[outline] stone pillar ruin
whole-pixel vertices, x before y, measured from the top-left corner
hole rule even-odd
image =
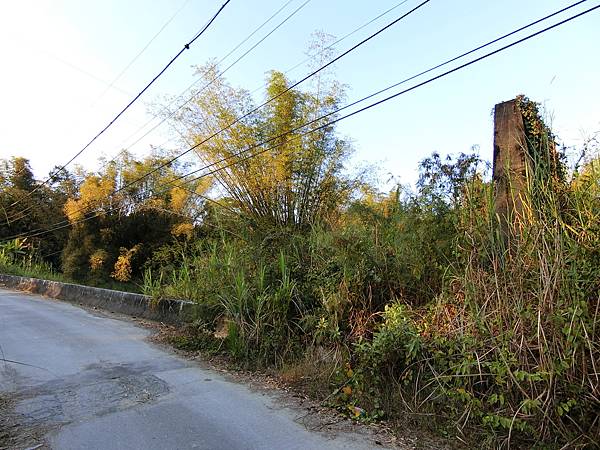
[[[508,227],[515,217],[523,212],[527,186],[527,174],[531,169],[527,149],[527,144],[522,114],[518,108],[517,101],[513,99],[496,105],[494,111],[494,143],[493,166],[493,180],[495,191],[495,209],[500,219],[501,228],[504,235],[508,236]]]

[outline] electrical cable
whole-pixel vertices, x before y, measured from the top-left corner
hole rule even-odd
[[[196,84],[199,80],[194,81],[164,108],[168,112],[167,116],[163,117],[160,121],[133,142],[127,145],[127,148],[120,151],[113,159],[118,158],[121,154],[130,149],[141,141],[174,115],[187,104],[191,101],[207,88],[220,78],[228,71],[237,64],[259,45],[308,4],[311,0],[306,0],[280,23],[268,33],[264,36],[249,49],[239,57],[224,70],[206,84],[197,92],[180,105],[173,111],[169,111],[169,107],[179,98]],[[266,21],[255,30],[217,63],[217,67],[221,63],[244,43],[248,41],[250,37],[262,28],[271,20],[293,0],[290,0]],[[127,140],[150,124],[156,117],[156,116],[149,120],[141,127],[132,134]]]
[[[176,11],[161,27],[144,46],[129,62],[110,83],[105,89],[92,104],[92,105],[99,101],[114,85],[127,71],[141,56],[166,28],[184,8],[191,0],[185,0],[183,3]]]
[[[216,19],[231,0],[226,0],[219,9],[202,29],[187,43],[184,46],[163,68],[129,103],[98,133],[66,163],[59,168],[38,186],[28,193],[27,197],[28,197],[45,185],[56,176],[57,173],[63,170],[78,157],[116,122],[164,73],[186,50],[189,50],[190,46],[205,32]],[[14,206],[24,199],[20,199],[9,206]]]
[[[120,72],[111,82],[107,82],[99,78],[85,70],[55,55],[45,51],[47,54],[62,63],[101,82],[107,86],[104,90],[92,104],[92,106],[96,103],[111,89],[116,89],[130,96],[130,94],[114,86],[115,84],[148,48],[154,41],[175,18],[191,0],[185,0],[183,4],[178,9],[162,26],[136,55]],[[32,209],[34,205],[31,205],[27,208],[19,212],[20,217],[16,218],[6,218],[8,225],[12,222],[28,216],[22,214],[22,213]],[[17,176],[27,168],[25,167],[15,175]]]
[[[298,67],[315,58],[356,33],[409,1],[410,0],[403,0],[378,15],[362,25],[354,29],[320,51],[316,54],[305,59],[284,72],[285,75]],[[127,149],[130,149],[146,137],[165,121],[170,118],[186,104],[195,98],[215,80],[211,80],[208,85],[204,86],[196,92],[174,111],[170,112],[168,109],[176,100],[180,98],[195,85],[200,81],[200,79],[195,81],[174,98],[165,108],[169,114],[166,118],[132,143],[127,145]],[[218,66],[228,57],[269,21],[275,16],[293,0],[289,0],[285,5],[247,38],[239,44],[216,64]],[[122,142],[122,145],[139,132],[148,126],[156,117],[150,119]],[[251,92],[253,94],[267,85],[262,85]],[[219,77],[232,67],[230,66],[220,73]],[[124,149],[116,155],[114,159],[118,158]]]
[[[154,168],[144,175],[122,187],[121,189],[125,189],[131,185],[136,183],[151,175],[161,169],[165,167],[199,147],[203,144],[227,130],[245,118],[249,116],[296,87],[305,81],[311,78],[361,46],[399,22],[430,2],[432,0],[425,0],[411,10],[389,23],[385,26],[353,46],[322,66],[291,85],[278,94],[272,97],[258,106],[249,111],[219,130],[183,152]]]
[[[301,134],[297,137],[301,137],[320,130],[360,113],[412,91],[474,64],[485,59],[544,33],[600,8],[600,4],[596,6],[561,21],[557,23],[495,50],[445,72],[378,101],[345,115],[330,121],[325,124]],[[211,167],[234,157],[237,157],[268,142],[282,137],[323,119],[364,101],[401,84],[406,81],[414,78],[414,76],[403,81],[387,87],[338,109],[306,123],[281,135],[275,137],[216,162],[204,167],[203,169]],[[192,182],[250,158],[257,156],[276,147],[271,147],[261,150],[242,160],[239,160],[187,181]],[[588,0],[583,0],[577,3],[580,4]],[[189,172],[186,176],[190,176]]]
[[[367,22],[360,26],[354,29],[332,43],[327,46],[320,51],[313,55],[308,56],[307,58],[288,69],[282,73],[287,74],[292,71],[304,64],[319,56],[326,51],[332,49],[336,45],[340,43],[356,33],[370,25],[379,19],[385,16],[394,10],[408,2],[410,0],[404,0],[389,8]],[[264,85],[259,87],[251,92],[253,93],[260,89],[264,87]]]

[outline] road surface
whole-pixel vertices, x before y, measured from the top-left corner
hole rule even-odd
[[[150,332],[131,321],[94,313],[56,300],[0,289],[0,366],[0,398],[4,400],[3,423],[7,429],[8,413],[19,423],[12,423],[12,433],[30,433],[16,440],[23,448],[148,450],[157,449],[328,449],[381,448],[367,435],[350,433],[334,434],[308,431],[298,418],[307,412],[287,408],[272,394],[253,391],[242,385],[227,380],[214,371],[203,368],[147,341]],[[0,448],[9,447],[1,441],[10,434],[0,429]]]

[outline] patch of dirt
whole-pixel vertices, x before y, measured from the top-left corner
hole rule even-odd
[[[44,436],[50,429],[44,427],[26,424],[24,418],[15,412],[14,405],[14,401],[6,393],[0,393],[0,450],[38,450],[36,449],[45,450],[50,448],[44,440]]]

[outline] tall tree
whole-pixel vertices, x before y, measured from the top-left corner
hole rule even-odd
[[[233,200],[234,207],[258,225],[301,228],[326,219],[349,193],[351,184],[343,175],[343,163],[351,150],[349,143],[337,135],[335,125],[327,124],[336,117],[334,113],[323,119],[319,118],[333,112],[341,103],[344,93],[340,84],[323,78],[308,91],[290,89],[291,83],[281,72],[273,71],[268,74],[265,98],[272,99],[266,106],[256,111],[256,104],[247,90],[235,88],[218,75],[218,68],[212,63],[197,70],[209,86],[199,94],[196,101],[187,107],[177,119],[177,125],[186,129],[188,141],[198,144],[197,154],[204,163],[215,165],[221,169],[213,175],[222,194]],[[320,127],[318,131],[307,134],[306,131]],[[213,138],[207,139],[222,129],[226,129]],[[313,122],[308,127],[300,128],[307,122]]]

